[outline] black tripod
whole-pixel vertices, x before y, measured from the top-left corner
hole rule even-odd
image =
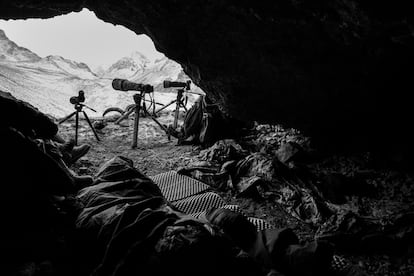
[[[126,113],[118,119],[115,123],[119,123],[126,118],[133,112],[135,112],[134,129],[133,137],[132,148],[137,148],[138,132],[139,123],[141,108],[145,116],[149,116],[153,121],[157,123],[160,127],[167,135],[169,140],[175,135],[174,131],[169,127],[167,127],[162,124],[155,118],[156,114],[150,114],[147,109],[145,103],[145,94],[152,93],[154,90],[153,86],[148,84],[136,83],[127,80],[121,79],[114,79],[112,83],[112,87],[116,90],[125,91],[129,91],[131,90],[136,91],[140,91],[140,94],[134,94],[133,98],[134,100],[134,104],[132,108]],[[177,104],[176,113],[178,113],[179,107],[182,102],[182,93],[181,91],[177,97]],[[155,106],[155,101],[151,102],[154,104],[153,107]],[[176,115],[176,116],[178,120],[178,115]],[[175,102],[174,100],[171,104]]]
[[[176,129],[178,125],[179,110],[182,106],[187,113],[186,102],[187,100],[188,99],[183,97],[184,89],[177,89],[177,95],[176,99],[172,101],[163,107],[154,112],[156,114],[160,112],[169,106],[175,103],[176,103],[176,109],[175,107],[174,117],[173,128]]]
[[[150,114],[145,106],[145,103],[142,103],[142,100],[146,92],[143,91],[139,94],[134,94],[133,97],[135,104],[134,103],[134,108],[131,108],[130,112],[129,112],[122,117],[126,118],[130,113],[135,112],[134,127],[133,137],[132,148],[137,148],[138,132],[139,123],[141,108],[141,104],[142,106],[143,104],[142,109],[145,115],[150,117],[167,135],[169,140],[170,140],[170,135],[171,137],[170,130],[163,125],[156,119],[154,115]],[[118,121],[120,121],[119,118]]]
[[[145,94],[146,94],[150,94],[146,92],[144,95],[141,96],[142,107],[144,111],[144,115],[147,115],[149,109],[152,108],[153,110],[151,114],[153,114],[150,116],[156,116],[155,105],[159,105],[164,106],[163,104],[156,102],[155,101],[153,97],[155,96],[152,96],[150,100],[145,99]],[[126,109],[126,113],[125,113],[119,118],[115,121],[115,124],[119,124],[124,120],[130,116],[135,110],[136,106],[135,102],[134,104],[129,105]],[[149,108],[146,104],[146,102],[149,102]]]
[[[76,124],[75,127],[75,145],[77,145],[78,137],[79,116],[79,113],[82,112],[88,124],[92,130],[97,140],[100,141],[100,140],[96,132],[96,131],[90,121],[89,118],[84,110],[81,109],[84,107],[85,107],[95,112],[97,111],[83,104],[78,102],[79,103],[74,104],[75,111],[59,121],[59,124],[61,124],[69,119],[73,116],[75,115]]]
[[[175,103],[176,103],[176,106],[174,114],[174,119],[173,128],[177,128],[178,123],[179,111],[180,108],[184,108],[186,112],[187,111],[186,104],[186,102],[183,96],[184,90],[185,89],[178,89],[177,92],[177,97],[169,103],[165,105],[161,108],[157,110],[154,110],[150,116],[152,118],[154,118],[160,112],[171,105]],[[131,108],[128,111],[115,121],[116,124],[118,124],[125,119],[131,114],[135,111],[136,104],[133,104]],[[149,114],[148,109],[145,104],[145,100],[141,94],[142,107],[145,115]],[[154,107],[154,103],[159,104],[154,102],[150,104]]]

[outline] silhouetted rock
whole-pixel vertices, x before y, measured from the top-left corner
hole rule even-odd
[[[25,134],[35,134],[39,138],[51,138],[58,132],[58,128],[51,118],[41,112],[36,108],[25,102],[17,99],[10,94],[0,91],[0,116],[1,120],[0,127],[12,127]]]

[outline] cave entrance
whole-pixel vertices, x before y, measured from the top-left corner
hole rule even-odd
[[[133,102],[131,93],[124,93],[114,90],[111,85],[111,81],[115,78],[120,78],[142,83],[150,83],[160,95],[156,95],[157,102],[164,104],[173,100],[175,90],[163,88],[162,84],[163,80],[184,80],[188,78],[179,64],[169,59],[156,50],[153,41],[146,35],[138,35],[123,26],[110,24],[98,19],[94,13],[86,8],[79,12],[75,12],[47,19],[37,19],[0,21],[0,46],[2,50],[0,57],[0,90],[10,93],[17,98],[29,102],[44,112],[60,119],[73,111],[73,105],[69,102],[69,98],[78,94],[81,89],[85,92],[86,103],[97,111],[96,116],[100,116],[108,107],[117,107],[124,109]]]

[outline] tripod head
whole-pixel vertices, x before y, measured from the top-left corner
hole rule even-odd
[[[84,107],[94,112],[98,112],[96,110],[86,105],[81,103],[78,103],[74,105],[74,107],[78,112],[82,111],[83,106]]]
[[[74,96],[69,99],[70,103],[76,105],[74,104],[78,104],[85,101],[84,91],[82,90],[81,89],[78,93],[78,96]]]
[[[70,103],[74,105],[75,110],[79,112],[82,111],[82,108],[85,107],[89,109],[94,112],[98,112],[97,111],[90,107],[82,103],[85,102],[86,97],[85,99],[84,91],[82,90],[81,89],[78,93],[78,96],[74,96],[69,99]]]
[[[82,111],[83,107],[87,108],[93,111],[93,112],[97,112],[97,111],[90,107],[82,103],[86,100],[85,99],[84,91],[80,90],[78,94],[78,96],[74,96],[69,99],[70,103],[74,105],[75,111],[70,114],[58,122],[61,124],[69,119],[73,116],[75,116],[75,145],[77,145],[78,138],[78,134],[79,114],[82,112],[87,122],[94,134],[96,139],[100,142],[100,140],[94,128],[85,111]]]

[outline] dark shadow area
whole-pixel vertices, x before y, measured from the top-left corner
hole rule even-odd
[[[98,128],[98,135],[83,127],[80,139],[91,145],[87,156],[67,163],[63,154],[74,131],[72,120],[57,125],[54,119],[0,90],[1,142],[4,146],[1,167],[5,179],[3,197],[0,208],[7,211],[0,235],[7,257],[3,262],[6,275],[32,276],[55,275],[159,275],[169,273],[216,275],[413,275],[414,206],[412,113],[410,95],[413,86],[410,67],[414,60],[413,16],[403,0],[388,6],[351,1],[319,1],[312,3],[288,1],[250,3],[242,1],[144,1],[137,3],[104,1],[17,1],[0,4],[0,19],[46,18],[88,8],[104,21],[122,25],[139,34],[146,34],[152,39],[157,49],[179,63],[192,81],[206,92],[206,97],[199,101],[180,118],[181,128],[176,133],[164,130],[171,121],[153,122],[149,116],[140,120],[140,135],[133,135],[140,145],[130,147],[133,126],[142,114],[135,105],[135,118],[125,116],[125,127],[116,126],[110,119],[91,120],[90,129]],[[119,90],[139,92],[142,97],[149,91],[140,83],[127,83],[131,89],[120,86]],[[120,109],[123,116],[128,110]]]

